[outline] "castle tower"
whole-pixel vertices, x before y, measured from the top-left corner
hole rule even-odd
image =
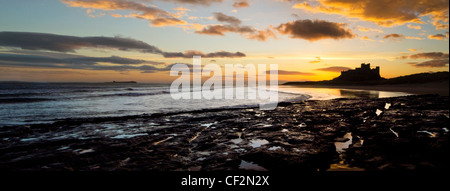
[[[370,70],[370,63],[367,64],[363,63],[361,65],[361,69],[364,70]]]

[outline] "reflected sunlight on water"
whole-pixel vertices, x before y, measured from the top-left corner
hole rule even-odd
[[[292,86],[279,86],[278,89],[281,92],[305,94],[312,96],[311,100],[326,100],[340,98],[380,98],[397,97],[402,96],[413,95],[408,93],[400,92],[376,91],[374,90],[357,90],[351,89],[329,88],[308,88]]]

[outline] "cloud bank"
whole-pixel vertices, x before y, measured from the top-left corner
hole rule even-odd
[[[437,29],[448,29],[449,13],[449,0],[410,0],[406,1],[392,0],[363,0],[359,1],[337,0],[320,0],[316,1],[300,0],[290,0],[290,2],[300,2],[293,6],[293,8],[300,9],[316,13],[337,14],[353,18],[358,18],[365,21],[370,21],[382,26],[387,26],[402,25],[408,23],[425,23],[420,18],[428,15],[431,19],[431,23],[436,26]]]
[[[115,56],[107,57],[92,57],[80,56],[69,54],[63,54],[53,55],[44,53],[35,55],[28,55],[20,53],[0,53],[0,66],[29,67],[49,68],[66,69],[74,69],[97,70],[125,71],[134,70],[138,70],[147,73],[151,73],[161,71],[170,71],[172,65],[167,65],[166,63],[127,58]]]
[[[408,56],[403,56],[399,58],[402,59],[420,59],[425,60],[423,59],[428,59],[427,61],[419,62],[411,62],[407,63],[414,67],[421,68],[426,67],[433,68],[448,67],[449,63],[449,55],[448,53],[438,52],[424,52],[426,53],[421,53],[415,54]]]
[[[146,53],[158,54],[168,58],[192,58],[192,56],[201,56],[209,58],[238,58],[247,56],[244,53],[240,52],[233,53],[224,51],[209,53],[205,53],[193,50],[184,53],[178,52],[166,52],[156,47],[135,39],[118,37],[81,37],[43,33],[21,32],[0,32],[0,47],[15,47],[27,50],[43,50],[59,52],[75,52],[79,49],[84,48],[111,49],[126,51],[136,51]]]

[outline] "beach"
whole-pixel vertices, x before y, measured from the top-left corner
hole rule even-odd
[[[394,92],[403,92],[413,94],[438,94],[442,96],[449,96],[449,81],[433,82],[426,83],[404,84],[396,84],[374,85],[329,85],[322,84],[310,85],[291,85],[300,88],[325,88],[340,89],[363,90],[381,91]]]
[[[448,96],[428,95],[414,95],[409,96],[382,98],[344,98],[328,100],[309,100],[281,102],[276,110],[262,111],[255,107],[201,109],[193,111],[164,112],[138,115],[76,118],[68,118],[46,124],[12,125],[0,128],[0,169],[8,171],[294,171],[314,174],[318,172],[337,171],[436,170],[448,170],[449,124]]]

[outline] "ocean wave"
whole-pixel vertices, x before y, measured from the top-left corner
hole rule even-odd
[[[144,92],[146,93],[130,92],[125,93],[107,94],[97,95],[87,96],[88,97],[135,97],[146,96],[157,95],[168,94],[171,92],[169,91],[159,91],[157,92]]]
[[[0,104],[17,103],[23,103],[40,102],[47,101],[51,101],[54,99],[42,98],[0,98]]]
[[[0,93],[0,98],[11,97],[25,97],[36,96],[49,95],[49,93],[26,93],[20,92],[22,93]]]

